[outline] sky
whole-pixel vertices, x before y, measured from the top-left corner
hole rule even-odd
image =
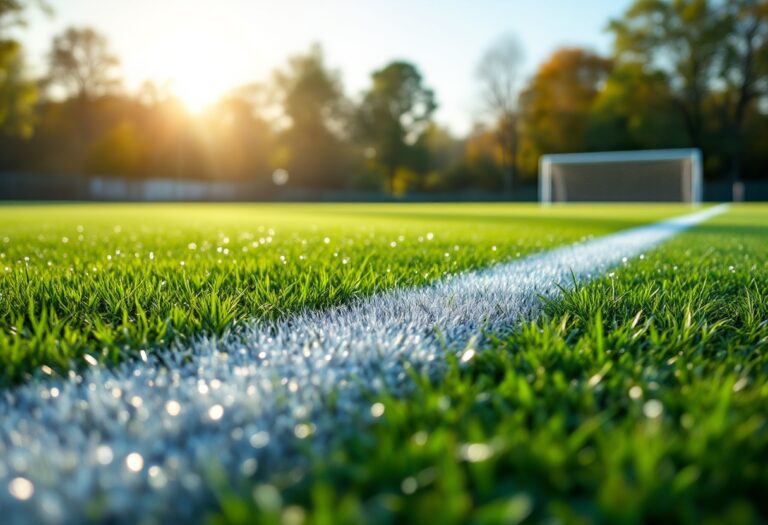
[[[189,0],[48,0],[54,11],[53,17],[36,11],[29,14],[29,24],[21,35],[34,73],[43,74],[52,37],[68,26],[90,26],[107,35],[112,48],[121,60],[121,72],[128,89],[136,89],[146,78],[160,83],[170,82],[170,89],[194,110],[199,110],[232,87],[255,81],[264,81],[293,54],[305,52],[314,41],[323,45],[328,65],[339,70],[346,92],[355,97],[370,84],[370,73],[394,59],[405,59],[418,65],[427,85],[435,89],[439,105],[435,119],[459,135],[468,132],[474,122],[483,117],[475,68],[485,50],[503,35],[514,34],[525,50],[524,75],[529,76],[557,47],[578,45],[603,53],[610,52],[611,38],[604,30],[609,19],[622,14],[631,0]]]

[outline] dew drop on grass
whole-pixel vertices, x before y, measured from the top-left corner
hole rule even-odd
[[[255,433],[249,438],[249,442],[252,447],[257,449],[265,447],[269,443],[270,437],[268,433],[264,431],[260,431]]]
[[[28,500],[34,493],[34,486],[32,482],[25,478],[21,477],[16,477],[10,481],[8,488],[11,495],[15,498],[21,500]]]
[[[601,382],[603,378],[603,374],[596,374],[592,376],[591,376],[588,381],[588,386],[592,388],[596,386]]]
[[[171,416],[176,416],[181,412],[181,407],[180,402],[173,400],[166,402],[165,408],[166,412]]]
[[[208,416],[211,420],[216,421],[222,418],[224,413],[224,409],[222,405],[217,404],[210,407],[208,411]]]
[[[253,476],[256,472],[258,468],[258,464],[257,460],[253,458],[249,458],[244,461],[240,466],[240,471],[242,475],[248,477]]]
[[[299,439],[304,439],[310,436],[313,430],[311,424],[302,423],[294,426],[294,432],[295,436]]]
[[[418,484],[417,480],[413,477],[406,477],[401,483],[401,488],[402,492],[406,495],[410,495],[415,493],[418,488]]]
[[[167,478],[162,468],[157,465],[152,465],[148,471],[149,477],[148,481],[151,486],[156,489],[160,489],[164,487],[167,482]]]
[[[102,444],[97,447],[95,452],[95,456],[98,463],[102,465],[106,465],[110,464],[113,460],[114,456],[112,449],[107,445]]]
[[[144,463],[143,457],[138,452],[133,452],[128,455],[125,460],[125,464],[129,471],[134,472],[138,472],[142,470]]]
[[[385,411],[385,407],[382,403],[378,402],[371,405],[370,410],[371,415],[375,418],[379,418],[383,415]]]
[[[463,459],[470,462],[480,462],[485,461],[491,457],[493,452],[489,445],[482,443],[473,443],[462,446],[460,450],[460,454]]]
[[[658,399],[652,399],[645,402],[643,406],[643,411],[644,415],[648,418],[653,419],[657,418],[661,416],[663,412],[663,405]]]

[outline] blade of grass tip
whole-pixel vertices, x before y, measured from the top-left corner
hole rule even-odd
[[[602,310],[597,310],[595,317],[595,343],[597,356],[600,362],[605,358],[604,338],[604,333],[602,317]]]

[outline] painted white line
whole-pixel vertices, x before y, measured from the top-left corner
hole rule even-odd
[[[394,291],[321,312],[308,312],[268,327],[256,325],[220,340],[203,339],[190,348],[181,348],[110,370],[94,367],[84,374],[24,386],[0,393],[0,505],[3,523],[81,523],[98,515],[100,521],[135,523],[148,516],[200,521],[200,509],[210,503],[212,497],[204,477],[217,464],[230,479],[288,470],[300,475],[303,457],[296,448],[310,443],[321,452],[327,439],[357,419],[371,417],[366,398],[383,389],[397,392],[409,387],[405,362],[427,373],[440,373],[446,351],[462,352],[468,344],[482,345],[482,331],[500,332],[540,313],[542,296],[555,297],[576,278],[585,281],[649,249],[686,228],[723,212],[722,206],[539,254],[522,260],[447,279],[427,288]]]

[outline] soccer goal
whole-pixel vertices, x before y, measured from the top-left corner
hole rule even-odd
[[[668,150],[653,150],[543,155],[540,159],[539,172],[540,200],[543,205],[554,202],[625,201],[650,202],[679,202],[700,203],[702,199],[702,169],[701,152],[697,149],[672,149]]]

